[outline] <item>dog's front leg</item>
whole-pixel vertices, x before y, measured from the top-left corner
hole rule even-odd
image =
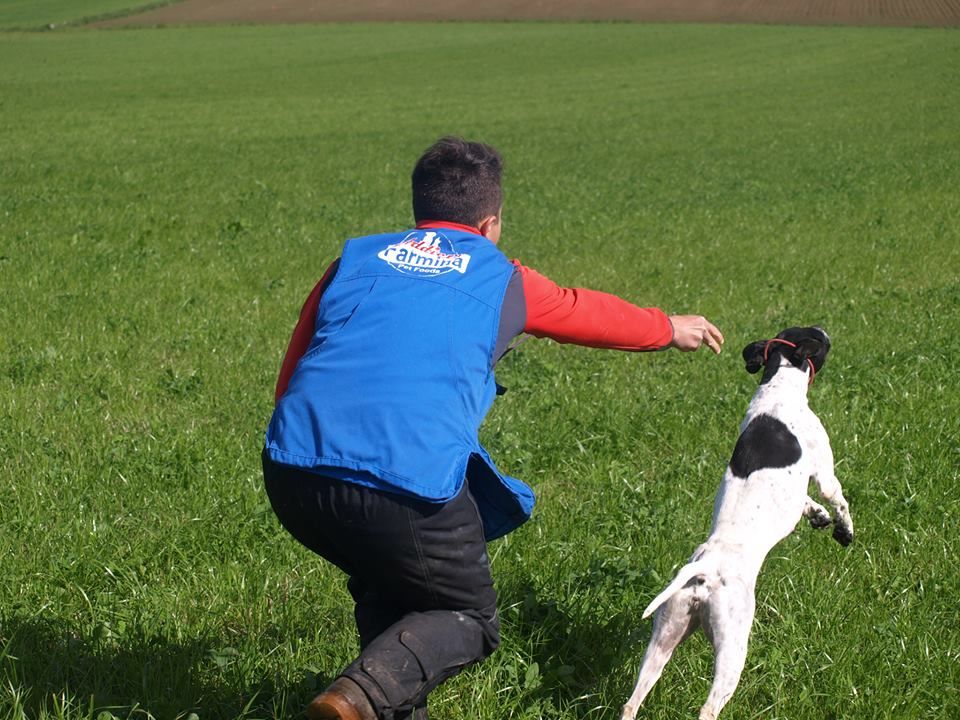
[[[833,521],[828,511],[822,505],[807,497],[805,506],[803,512],[804,517],[808,520],[811,526],[816,529],[822,529],[828,527]]]
[[[817,473],[813,478],[818,488],[820,495],[834,508],[834,523],[833,538],[846,547],[854,539],[854,530],[848,504],[842,492],[842,488],[833,471],[832,466]]]
[[[813,440],[810,449],[813,456],[813,471],[811,479],[816,485],[821,496],[834,509],[834,523],[833,538],[846,547],[852,542],[854,535],[854,528],[847,501],[844,497],[840,483],[836,477],[834,469],[834,459],[828,436],[817,420],[817,427],[811,435]]]
[[[827,474],[817,474],[813,479],[820,491],[820,495],[833,507],[833,539],[842,545],[848,545],[853,542],[853,520],[850,516],[850,508],[840,486],[840,482],[832,471]]]

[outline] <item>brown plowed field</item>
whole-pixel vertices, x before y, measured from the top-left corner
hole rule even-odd
[[[345,21],[524,20],[607,20],[693,22],[931,26],[960,26],[960,0],[376,0],[187,0],[138,15],[97,23],[102,26],[174,24],[282,23]]]

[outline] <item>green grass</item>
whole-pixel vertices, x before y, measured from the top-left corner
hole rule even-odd
[[[126,15],[138,11],[169,4],[178,0],[0,0],[0,30],[28,30],[51,29],[66,25],[76,25],[95,20]]]
[[[956,621],[960,436],[960,280],[960,145],[958,139],[960,36],[955,31],[601,24],[445,24],[0,33],[0,638],[0,718],[291,718],[356,652],[351,609],[341,578],[278,528],[261,487],[258,456],[278,363],[302,300],[346,236],[408,225],[408,173],[419,152],[443,132],[479,137],[499,146],[507,159],[504,249],[564,284],[597,286],[667,310],[704,312],[727,334],[724,355],[630,355],[531,342],[505,360],[498,379],[509,388],[482,431],[501,467],[532,482],[540,497],[534,520],[491,547],[503,618],[503,646],[491,659],[438,689],[430,703],[438,720],[614,718],[630,691],[650,627],[639,614],[708,531],[712,498],[757,378],[744,374],[739,349],[790,324],[821,323],[834,337],[834,352],[812,390],[812,404],[829,430],[859,537],[848,550],[803,526],[772,553],[759,580],[757,619],[745,673],[726,718],[950,718],[960,704],[960,634]],[[692,718],[707,692],[711,667],[708,645],[698,636],[681,648],[641,712],[649,719]]]

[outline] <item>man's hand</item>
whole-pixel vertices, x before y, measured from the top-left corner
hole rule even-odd
[[[703,317],[698,315],[672,315],[669,319],[673,327],[673,338],[669,346],[685,352],[698,350],[704,343],[715,353],[719,354],[724,340],[723,336],[719,329]]]

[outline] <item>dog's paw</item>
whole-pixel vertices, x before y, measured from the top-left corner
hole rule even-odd
[[[832,523],[832,519],[829,514],[825,509],[821,508],[809,516],[809,523],[812,528],[817,529],[823,529],[827,527]]]
[[[843,546],[847,546],[851,544],[854,538],[853,529],[847,525],[837,523],[834,527],[832,537]]]

